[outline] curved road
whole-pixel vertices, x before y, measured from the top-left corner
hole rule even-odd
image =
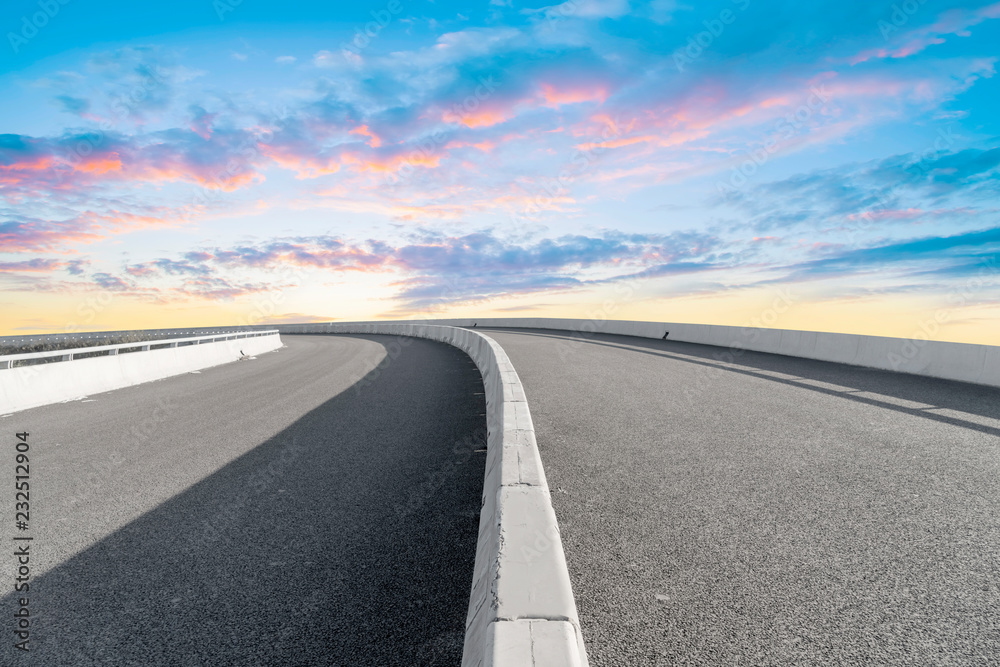
[[[285,348],[252,359],[70,402],[15,413],[0,419],[11,446],[17,431],[30,432],[31,511],[30,654],[12,648],[17,594],[13,594],[13,554],[5,558],[2,665],[398,665],[455,665],[460,660],[477,533],[485,449],[485,408],[480,374],[464,352],[437,342],[381,336],[285,336]],[[13,481],[6,490],[5,551],[13,551]],[[3,468],[13,475],[14,452],[7,446]]]
[[[751,352],[730,360],[719,347],[596,334],[582,339],[566,332],[535,330],[483,330],[504,346],[525,387],[558,520],[592,667],[664,665],[997,665],[1000,655],[1000,389]]]

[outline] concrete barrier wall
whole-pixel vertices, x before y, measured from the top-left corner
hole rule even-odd
[[[744,349],[841,363],[1000,387],[1000,346],[969,344],[848,334],[712,325],[614,320],[596,320],[545,318],[467,318],[430,320],[428,324],[468,327],[475,323],[480,327],[544,328],[579,332],[617,334],[660,339],[669,331],[668,339],[723,347],[737,353]]]
[[[281,347],[280,335],[270,335],[170,348],[134,352],[34,365],[0,369],[0,415],[39,406],[78,398],[226,363],[239,359],[241,350],[248,355],[261,354]],[[92,351],[84,348],[75,351],[84,353]]]
[[[278,327],[282,333],[354,333],[414,336],[448,343],[466,352],[477,365],[484,379],[488,430],[487,457],[474,574],[466,625],[463,667],[584,667],[588,664],[556,519],[537,446],[529,409],[519,379],[504,350],[491,338],[468,329],[413,323],[360,323],[356,324],[284,325]]]

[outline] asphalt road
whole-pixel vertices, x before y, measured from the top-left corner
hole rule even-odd
[[[1000,390],[774,355],[747,353],[732,361],[720,358],[721,348],[616,336],[590,336],[583,342],[564,332],[484,330],[505,348],[524,384],[562,536],[592,667],[680,665],[1000,665]]]
[[[457,665],[460,660],[477,533],[485,446],[485,407],[480,375],[464,352],[437,342],[381,336],[282,336],[287,347],[252,359],[66,403],[28,410],[0,419],[5,435],[5,539],[0,664],[86,667],[90,665]],[[30,432],[30,531],[30,592],[14,594],[14,433]],[[30,654],[12,648],[18,597],[28,597],[31,617]]]

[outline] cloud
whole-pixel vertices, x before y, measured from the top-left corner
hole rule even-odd
[[[897,272],[909,277],[944,276],[951,278],[990,275],[989,284],[1000,285],[1000,226],[947,236],[930,236],[874,246],[835,252],[826,257],[793,264],[786,268],[791,272],[787,279],[798,280],[862,274]]]
[[[79,280],[49,284],[115,289],[124,295],[163,300],[239,298],[264,288],[282,270],[344,274],[364,272],[396,290],[399,308],[415,309],[543,292],[583,289],[631,277],[687,286],[701,273],[735,270],[738,276],[719,285],[798,271],[805,275],[853,275],[883,265],[905,271],[959,271],[967,249],[873,253],[911,237],[944,238],[983,228],[995,212],[1000,154],[987,104],[996,58],[989,39],[1000,3],[978,8],[955,6],[934,17],[929,4],[886,42],[874,28],[886,7],[860,4],[845,13],[803,2],[746,11],[728,2],[736,17],[682,70],[673,55],[706,30],[719,14],[669,0],[635,4],[626,0],[559,0],[527,12],[486,7],[486,25],[471,26],[444,15],[401,23],[351,60],[337,49],[261,59],[261,81],[280,80],[263,88],[232,77],[231,45],[216,44],[204,72],[182,67],[183,52],[151,48],[122,49],[79,59],[79,71],[55,73],[32,84],[61,112],[11,127],[23,132],[55,119],[50,131],[0,135],[0,236],[6,273],[42,280],[62,272]],[[199,238],[216,239],[191,252],[166,256],[132,245],[125,266],[114,245],[87,247],[101,273],[78,257],[83,246],[125,231],[178,225],[185,220],[201,223]],[[694,205],[773,139],[775,148],[753,178],[713,200],[714,208]],[[231,222],[216,230],[210,216],[246,212],[250,200],[271,207],[271,218],[241,222],[238,231],[265,236],[260,242],[234,242]],[[260,225],[312,225],[323,214],[340,234],[270,236]],[[906,152],[937,129],[945,116],[959,128],[944,145]],[[513,210],[545,216],[522,224],[489,228]],[[649,210],[648,203],[676,200],[677,214]],[[867,224],[860,240],[834,237]],[[592,231],[604,223],[645,232]],[[212,194],[212,206],[177,206]],[[277,53],[297,52],[298,35]],[[373,240],[349,231],[362,226],[372,230]],[[851,67],[849,55],[872,53]],[[284,105],[279,114],[263,113],[271,104]],[[278,219],[284,205],[297,218]]]
[[[1000,148],[969,148],[961,150],[932,150],[925,152],[899,154],[863,163],[850,163],[834,168],[800,173],[788,178],[743,189],[732,189],[714,201],[736,207],[756,217],[769,228],[797,224],[809,220],[819,225],[834,218],[844,218],[848,223],[862,219],[887,222],[904,222],[935,216],[971,216],[979,212],[969,205],[941,206],[943,202],[978,196],[981,189],[986,188],[986,198],[1000,186]],[[927,202],[939,204],[928,208]]]
[[[66,260],[47,258],[35,258],[30,260],[0,262],[0,272],[13,273],[50,273],[58,271],[65,271],[71,275],[79,276],[84,274],[84,267],[90,264],[89,260]]]
[[[87,78],[76,82],[75,86],[91,83],[95,96],[100,99],[100,104],[93,100],[94,113],[102,116],[114,126],[127,119],[144,125],[155,117],[166,115],[186,86],[203,73],[177,64],[178,55],[162,47],[145,47],[128,47],[96,54],[87,60],[85,66]]]
[[[40,258],[35,259],[10,262],[0,262],[0,272],[9,272],[20,273],[31,272],[29,273],[42,272],[47,273],[67,267],[67,263],[52,259]]]
[[[618,18],[628,14],[631,8],[629,0],[569,0],[561,4],[547,7],[536,10],[523,10],[528,13],[541,12],[547,19],[552,19],[576,17],[590,19]]]
[[[381,270],[385,268],[386,258],[377,251],[382,246],[352,246],[337,238],[326,236],[312,237],[297,237],[275,240],[259,245],[238,246],[231,248],[213,248],[206,251],[217,266],[230,267],[278,268],[288,266],[355,271]]]
[[[179,259],[162,258],[128,266],[125,273],[137,280],[168,280],[173,276],[184,277],[183,287],[173,289],[178,294],[224,293],[234,285],[245,292],[261,283],[225,277],[253,271],[304,270],[393,273],[401,308],[435,307],[449,303],[466,303],[508,295],[567,289],[590,284],[601,284],[627,277],[649,277],[717,268],[711,258],[719,243],[713,236],[695,232],[662,235],[636,234],[608,231],[596,236],[568,235],[523,243],[506,240],[489,230],[450,237],[428,230],[420,232],[408,243],[391,244],[374,240],[354,242],[330,236],[276,238],[259,244],[206,248]]]
[[[58,95],[55,99],[64,111],[78,116],[82,116],[89,111],[91,105],[89,101],[85,99],[73,97],[66,95]]]
[[[1000,18],[1000,3],[995,3],[990,5],[974,9],[955,8],[943,12],[933,24],[902,33],[894,39],[895,45],[890,47],[878,47],[865,50],[853,57],[850,61],[852,65],[868,61],[874,58],[904,58],[920,53],[930,46],[946,43],[945,37],[953,35],[968,37],[970,28],[987,20]],[[887,40],[900,29],[893,23],[883,20],[879,24],[880,31]],[[905,16],[897,6],[893,4],[893,10]]]
[[[313,64],[318,68],[330,67],[340,63],[340,59],[332,52],[328,50],[320,50],[313,55]]]
[[[7,253],[65,252],[66,248],[82,243],[90,243],[103,238],[94,225],[78,219],[61,222],[53,222],[29,218],[4,216],[6,220],[0,219],[0,251]]]
[[[218,116],[218,114],[208,112],[199,105],[192,105],[188,108],[192,116],[189,128],[205,141],[209,140],[213,131],[212,124]]]
[[[590,102],[603,103],[607,98],[609,93],[607,87],[600,83],[594,83],[575,86],[561,86],[557,84],[540,83],[541,95],[544,101],[541,105],[556,109],[564,105]]]
[[[205,264],[187,258],[183,260],[173,260],[164,258],[154,260],[126,267],[126,273],[135,277],[146,277],[154,275],[184,275],[203,276],[211,274],[212,270]]]
[[[83,209],[69,218],[50,220],[27,216],[10,209],[0,209],[0,253],[47,253],[70,254],[78,253],[80,245],[97,243],[114,235],[149,229],[174,227],[186,223],[189,217],[203,213],[205,209],[201,206],[186,206],[176,209],[112,199],[87,201],[87,203],[102,206],[102,210]],[[33,201],[34,209],[46,209],[37,201]]]
[[[200,277],[187,280],[180,286],[173,289],[167,294],[161,294],[160,298],[165,301],[195,299],[217,302],[231,301],[242,297],[271,291],[279,287],[270,283],[262,282],[235,282],[217,276],[213,277]]]
[[[133,290],[133,285],[119,277],[103,272],[97,272],[91,276],[96,285],[105,290],[115,292],[125,292]]]
[[[366,137],[368,138],[368,143],[373,149],[382,146],[382,139],[369,129],[367,125],[361,125],[351,130],[350,133]]]
[[[448,183],[459,170],[482,182],[516,172],[525,178],[559,169],[546,154],[609,151],[585,177],[599,195],[703,173],[784,115],[797,113],[820,77],[834,99],[830,108],[815,109],[808,120],[797,125],[795,141],[781,143],[782,154],[834,140],[896,112],[881,108],[941,99],[989,72],[986,61],[893,74],[825,72],[822,77],[757,71],[748,78],[711,72],[698,77],[652,77],[636,71],[645,56],[631,48],[619,48],[612,58],[595,44],[539,48],[525,31],[513,27],[483,28],[444,33],[428,47],[368,55],[359,70],[347,66],[338,54],[328,54],[342,70],[314,81],[314,95],[302,94],[272,127],[246,122],[246,113],[231,102],[186,105],[181,127],[137,133],[70,131],[55,137],[7,135],[27,148],[19,155],[0,141],[0,180],[6,188],[27,198],[44,192],[60,196],[89,188],[181,182],[228,193],[263,183],[269,170],[289,170],[301,181],[335,176],[333,182],[377,193],[385,175],[418,168],[423,186]],[[183,82],[193,81],[200,74],[174,64],[173,55],[160,50],[132,49],[92,59],[92,72],[142,78],[139,72],[166,72],[154,80],[164,85],[144,112],[170,107]],[[629,3],[573,1],[545,9],[565,11],[571,4],[579,16],[612,16],[628,10]],[[519,137],[526,150],[502,152],[508,137]],[[451,150],[463,146],[485,147],[477,153]],[[604,138],[602,130],[615,126],[615,132]],[[76,146],[94,146],[81,155]],[[545,134],[557,125],[561,134]]]
[[[203,188],[232,191],[264,178],[257,169],[264,160],[256,149],[256,138],[252,132],[229,130],[213,130],[210,125],[213,116],[197,107],[191,129],[174,129],[151,133],[140,138],[114,133],[78,133],[49,138],[10,134],[0,135],[0,184],[12,191],[34,196],[42,192],[84,188],[108,183],[181,181],[198,184]]]

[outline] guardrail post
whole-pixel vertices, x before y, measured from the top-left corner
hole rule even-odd
[[[119,348],[114,348],[108,351],[109,356],[118,355],[119,351]]]
[[[0,369],[8,369],[12,368],[12,360],[2,360],[4,361],[0,361]]]
[[[61,361],[72,361],[74,358],[74,354],[67,354],[61,356]]]
[[[176,348],[177,346],[177,342],[173,342],[169,344],[170,349],[171,348]]]
[[[140,349],[140,351],[149,351],[150,349],[150,345],[146,344],[148,345],[142,345]]]

